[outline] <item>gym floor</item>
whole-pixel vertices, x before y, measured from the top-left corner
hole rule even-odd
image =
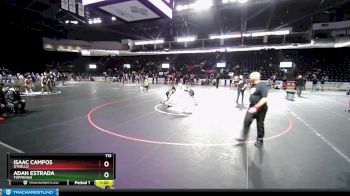
[[[61,93],[48,96],[32,96],[26,97],[28,113],[12,117],[0,123],[0,140],[1,152],[76,153],[117,153],[116,172],[116,189],[281,189],[350,189],[350,113],[344,111],[348,108],[349,98],[344,92],[303,92],[302,98],[295,98],[295,101],[287,101],[283,90],[269,90],[269,108],[265,122],[266,136],[264,145],[261,149],[254,146],[256,135],[256,124],[252,124],[249,143],[240,146],[233,138],[239,136],[247,106],[249,94],[246,90],[245,105],[239,105],[235,103],[237,93],[236,89],[208,87],[193,87],[198,104],[191,114],[166,109],[160,102],[169,86],[159,85],[152,85],[150,91],[142,93],[138,85],[123,85],[115,83],[80,82],[70,83],[67,87],[55,88]]]

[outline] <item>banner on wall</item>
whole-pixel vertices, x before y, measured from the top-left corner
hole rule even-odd
[[[61,8],[68,11],[69,9],[69,4],[68,0],[61,0]]]
[[[74,0],[69,0],[69,11],[73,13],[76,13],[76,1]]]
[[[350,89],[350,83],[346,82],[325,82],[325,84],[323,86],[324,89],[327,90],[338,90],[345,91],[349,89]],[[312,82],[307,82],[306,84],[306,88],[309,89],[313,88],[312,87]],[[317,88],[321,89],[321,85],[319,82],[317,85]]]
[[[78,15],[84,17],[84,11],[85,13],[84,8],[84,7],[82,3],[83,2],[77,2]]]

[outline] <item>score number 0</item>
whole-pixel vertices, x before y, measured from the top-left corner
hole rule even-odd
[[[108,168],[109,166],[109,161],[105,161],[103,165],[104,165],[104,167]],[[109,176],[109,172],[105,172],[104,175],[105,178],[108,178]],[[110,154],[105,154],[105,157],[108,158],[112,158],[112,155]]]
[[[103,165],[104,165],[105,168],[108,168],[109,166],[109,161],[105,161]],[[108,178],[109,176],[109,172],[105,172],[104,175],[105,178]]]

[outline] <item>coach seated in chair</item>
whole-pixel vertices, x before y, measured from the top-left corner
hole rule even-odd
[[[0,119],[4,119],[2,118],[6,117],[7,107],[6,108],[7,104],[5,99],[5,95],[3,91],[3,87],[4,85],[2,81],[0,81]]]
[[[6,94],[5,97],[5,99],[7,103],[10,107],[10,108],[14,108],[13,109],[16,114],[21,113],[25,113],[25,100],[21,98],[20,93],[20,86],[16,86],[15,88],[10,88]]]

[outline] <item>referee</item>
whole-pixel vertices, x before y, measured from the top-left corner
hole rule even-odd
[[[242,142],[246,141],[248,133],[249,133],[250,126],[254,119],[258,120],[257,121],[257,141],[255,142],[255,146],[260,147],[264,146],[263,145],[263,140],[265,132],[264,127],[264,122],[266,114],[268,109],[267,102],[268,88],[266,83],[261,82],[261,77],[260,73],[256,72],[254,72],[250,74],[250,78],[252,85],[250,91],[250,105],[245,117],[244,121],[243,132],[243,137],[235,139]]]
[[[239,79],[237,90],[237,96],[236,103],[239,104],[238,100],[239,101],[240,94],[242,94],[242,104],[243,106],[244,96],[244,92],[246,88],[246,81],[242,75],[241,76],[240,74]]]

